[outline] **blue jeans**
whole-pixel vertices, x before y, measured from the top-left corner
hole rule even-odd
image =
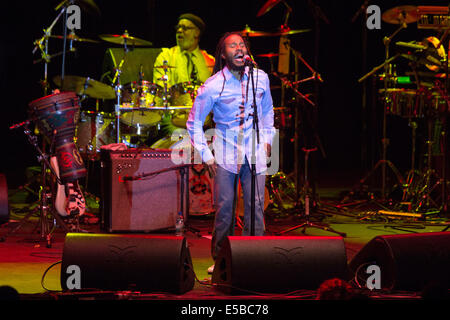
[[[217,166],[214,183],[215,193],[215,201],[216,209],[214,226],[211,251],[213,259],[215,260],[226,237],[234,234],[235,224],[235,211],[237,195],[237,186],[240,178],[243,194],[244,210],[244,225],[242,235],[251,235],[251,169],[247,157],[240,170],[239,174],[235,174],[224,169],[218,165]],[[266,174],[257,174],[255,182],[255,223],[254,228],[256,236],[264,235],[265,228],[264,219],[265,182]]]

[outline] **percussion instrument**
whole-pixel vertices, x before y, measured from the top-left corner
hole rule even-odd
[[[100,151],[101,146],[107,145],[115,142],[115,124],[114,120],[115,118],[113,114],[101,112],[84,111],[81,112],[76,132],[76,137],[75,141],[81,154],[85,158],[90,155],[98,155]]]
[[[81,96],[86,95],[92,98],[97,99],[113,99],[116,97],[115,93],[114,88],[108,85],[90,78],[70,75],[66,75],[64,78],[64,82],[61,91],[69,91],[74,92]],[[59,87],[61,87],[61,76],[55,76],[53,79],[54,83]]]
[[[185,108],[174,109],[174,111],[171,111],[172,123],[177,127],[182,128],[186,128],[186,123],[189,113],[194,101],[197,94],[197,90],[202,85],[198,83],[184,82],[173,85],[169,90],[169,105],[174,107],[181,106],[185,106]]]
[[[427,101],[427,96],[425,92],[419,90],[400,88],[389,88],[386,92],[386,99],[387,104],[386,109],[387,114],[395,115],[406,118],[414,118],[423,117],[424,113],[426,109]],[[380,93],[382,98],[384,97],[384,89],[380,89]]]
[[[105,34],[99,35],[99,38],[107,42],[114,43],[112,44],[135,46],[152,46],[152,43],[149,41],[131,36],[129,35],[127,31],[124,32],[124,33],[120,35],[116,34]]]
[[[76,126],[79,119],[79,99],[74,92],[62,92],[43,97],[30,102],[28,112],[31,118],[37,125],[39,130],[50,144],[54,148],[60,170],[60,178],[63,184],[73,181],[86,176],[86,170],[82,159],[74,141]]]
[[[148,81],[135,81],[124,86],[122,100],[120,107],[121,114],[120,117],[120,130],[122,138],[129,147],[141,146],[148,137],[157,134],[158,128],[158,123],[162,120],[163,110],[153,109],[158,106],[162,106],[162,88],[159,86]]]

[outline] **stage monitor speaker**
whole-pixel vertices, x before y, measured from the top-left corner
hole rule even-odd
[[[2,224],[8,222],[10,217],[9,209],[8,196],[8,191],[7,180],[5,175],[0,173],[0,224]]]
[[[349,271],[356,277],[358,277],[358,282],[366,285],[367,278],[373,273],[366,270],[369,265],[375,265],[379,267],[380,275],[381,289],[395,290],[410,290],[414,291],[421,290],[426,286],[435,282],[450,288],[450,232],[434,232],[430,233],[425,233],[394,235],[377,236],[366,244],[355,256],[349,264]]]
[[[111,232],[148,232],[175,227],[177,212],[182,211],[187,222],[187,189],[186,185],[187,174],[183,180],[184,185],[183,208],[181,208],[182,191],[181,184],[181,175],[179,170],[173,170],[135,180],[127,181],[125,177],[135,177],[142,174],[148,174],[165,169],[177,167],[171,160],[171,150],[137,149],[130,149],[121,151],[101,150],[101,157],[101,224],[104,231]]]
[[[265,236],[241,237],[229,236],[225,241],[217,257],[212,277],[212,281],[219,290],[229,293],[247,293],[251,291],[275,293],[286,293],[302,289],[317,289],[322,282],[328,279],[335,278],[347,278],[347,260],[343,237],[311,237]]]
[[[180,294],[192,290],[195,278],[190,254],[185,237],[172,236],[138,235],[110,234],[93,234],[67,233],[65,240],[61,268],[61,286],[64,290],[87,289],[112,290],[135,290],[143,292],[154,292],[159,291]]]

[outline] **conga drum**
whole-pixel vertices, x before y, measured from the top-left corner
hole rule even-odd
[[[43,97],[30,102],[28,111],[31,119],[36,123],[37,127],[49,144],[53,144],[59,167],[60,179],[63,184],[74,181],[78,179],[86,176],[86,169],[74,141],[76,126],[79,119],[79,99],[74,92],[62,92]]]

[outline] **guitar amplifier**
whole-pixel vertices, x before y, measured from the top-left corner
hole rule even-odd
[[[183,212],[185,220],[187,220],[187,206],[188,202],[186,189],[187,174],[183,174],[171,160],[171,150],[157,149],[129,149],[119,151],[101,150],[101,201],[100,205],[101,215],[101,227],[108,232],[148,232],[171,228],[175,226],[176,217],[179,211]]]

